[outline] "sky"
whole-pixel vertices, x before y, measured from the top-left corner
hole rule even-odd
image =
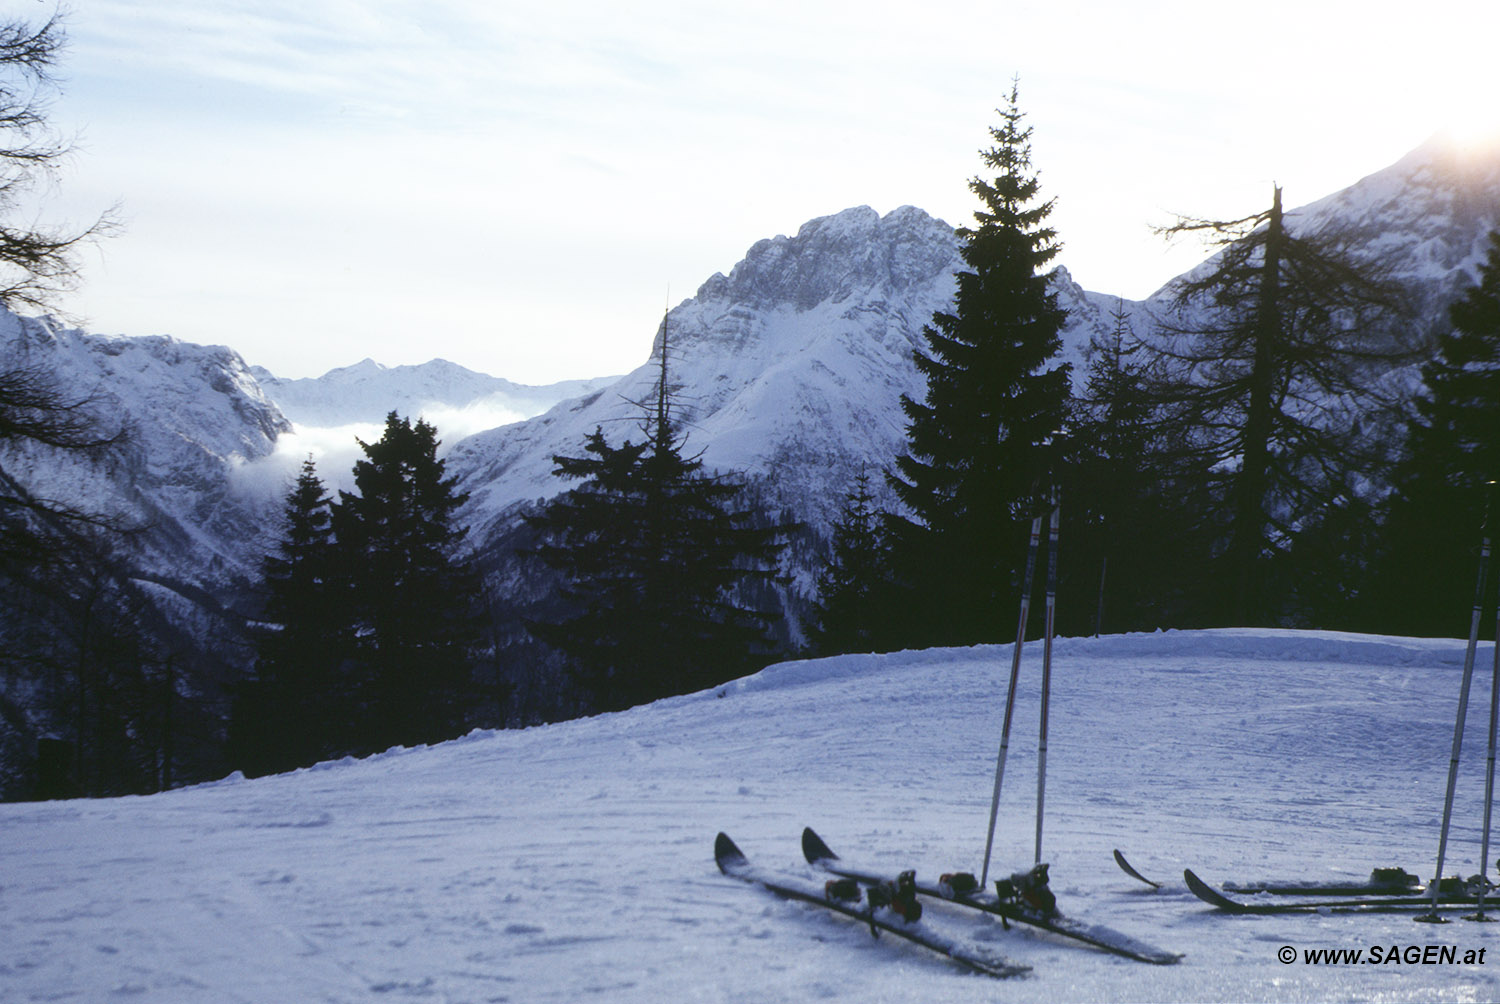
[[[282,377],[314,376],[368,357],[391,367],[441,357],[479,371],[531,384],[627,372],[646,360],[663,309],[690,297],[714,272],[728,272],[752,244],[852,206],[916,206],[957,226],[969,223],[977,203],[967,186],[1014,80],[1032,133],[1032,154],[1063,248],[1058,260],[1087,289],[1140,299],[1205,255],[1199,245],[1167,245],[1151,231],[1180,214],[1236,219],[1264,207],[1276,182],[1291,206],[1313,201],[1386,167],[1445,127],[1467,132],[1500,124],[1492,41],[1500,35],[1500,5],[1458,0],[1350,5],[1344,0],[1068,2],[769,0],[744,5],[686,0],[151,0],[74,0],[50,119],[76,152],[37,196],[39,219],[83,224],[115,206],[120,232],[85,252],[81,285],[57,304],[76,325],[101,334],[160,335],[228,347]],[[0,0],[8,18],[41,19],[54,9],[51,0]]]

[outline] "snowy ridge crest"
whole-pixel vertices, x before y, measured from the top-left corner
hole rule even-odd
[[[951,272],[959,263],[959,242],[952,227],[912,206],[902,206],[883,217],[866,205],[807,221],[793,238],[778,236],[755,243],[727,277],[718,272],[698,289],[698,301],[732,301],[752,309],[772,309],[785,305],[804,311],[824,302],[841,303],[863,290],[878,286],[898,293],[927,283],[944,271]]]
[[[1053,657],[1064,660],[1127,657],[1132,659],[1179,658],[1246,661],[1263,659],[1297,663],[1349,663],[1395,667],[1420,666],[1462,666],[1466,647],[1464,640],[1374,636],[1347,632],[1283,629],[1233,628],[1138,632],[1101,637],[1057,638]],[[783,662],[698,695],[704,697],[781,690],[842,680],[865,680],[873,674],[910,671],[914,667],[979,662],[1008,668],[1014,646],[1005,644],[874,654],[854,654]]]

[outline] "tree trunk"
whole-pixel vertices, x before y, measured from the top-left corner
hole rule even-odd
[[[1234,610],[1236,622],[1244,625],[1261,615],[1262,602],[1258,572],[1265,527],[1264,503],[1268,487],[1269,447],[1272,430],[1272,399],[1275,380],[1275,350],[1281,337],[1280,288],[1281,247],[1284,235],[1280,186],[1274,188],[1261,273],[1258,307],[1253,331],[1254,359],[1245,428],[1242,467],[1236,488],[1236,505],[1230,554],[1235,590]]]

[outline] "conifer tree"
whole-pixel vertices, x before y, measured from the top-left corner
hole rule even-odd
[[[1364,626],[1388,632],[1451,636],[1463,635],[1471,599],[1482,524],[1489,504],[1491,535],[1500,540],[1500,511],[1490,482],[1500,479],[1500,231],[1490,233],[1489,246],[1477,280],[1449,309],[1451,329],[1438,337],[1436,356],[1421,368],[1425,388],[1414,400],[1405,452],[1393,475],[1394,487],[1371,585],[1362,602],[1370,617]]]
[[[1030,127],[1024,125],[1015,85],[998,127],[989,128],[995,145],[981,153],[983,164],[998,173],[991,181],[976,176],[968,186],[981,201],[976,227],[959,230],[966,269],[959,272],[953,312],[938,312],[924,332],[929,350],[915,353],[915,363],[928,382],[924,401],[901,400],[908,420],[908,452],[899,458],[888,480],[910,515],[890,519],[895,572],[908,592],[911,633],[908,644],[956,644],[1001,639],[1008,633],[996,611],[1014,602],[1031,516],[1050,487],[1053,437],[1063,423],[1068,387],[1068,366],[1053,365],[1065,316],[1041,271],[1060,250],[1054,231],[1045,224],[1054,202],[1038,200],[1039,184],[1031,166]]]
[[[701,456],[683,456],[685,442],[672,415],[665,321],[660,340],[660,375],[640,441],[611,446],[599,428],[586,438],[583,457],[554,456],[557,477],[584,482],[555,499],[527,521],[545,540],[532,552],[566,580],[561,592],[569,612],[551,622],[528,625],[538,638],[567,655],[576,678],[600,709],[615,709],[709,686],[739,676],[770,659],[770,616],[742,604],[746,588],[772,579],[780,529],[766,524],[757,511],[737,506],[744,487],[737,479],[705,473]]]
[[[1177,409],[1176,421],[1194,433],[1184,444],[1184,462],[1195,466],[1220,494],[1223,538],[1221,621],[1250,623],[1274,620],[1280,607],[1269,573],[1309,515],[1344,502],[1350,468],[1362,462],[1354,417],[1375,400],[1373,370],[1408,355],[1392,323],[1404,310],[1399,290],[1386,279],[1383,263],[1354,254],[1356,235],[1332,229],[1295,233],[1287,225],[1278,186],[1269,209],[1232,222],[1183,218],[1164,233],[1203,235],[1222,250],[1208,265],[1185,276],[1174,290],[1176,307],[1187,320],[1166,326],[1154,343],[1158,392]]]
[[[309,456],[285,502],[282,534],[277,550],[262,562],[266,598],[263,627],[257,634],[256,676],[238,694],[232,715],[229,752],[237,767],[252,777],[307,766],[337,751],[346,734],[348,709],[338,707],[341,692],[336,673],[350,643],[347,605],[333,580],[334,547],[330,498]]]
[[[877,651],[885,641],[885,626],[888,622],[889,562],[881,518],[867,472],[861,471],[846,498],[835,527],[829,561],[819,576],[814,645],[819,654]]]
[[[477,591],[473,570],[458,550],[466,530],[455,525],[455,513],[468,496],[455,491],[455,479],[444,477],[445,462],[437,458],[436,428],[421,419],[414,425],[394,412],[389,413],[382,438],[374,443],[358,442],[366,457],[353,466],[355,493],[342,492],[331,512],[339,565],[334,576],[347,593],[353,636],[354,679],[350,682],[357,714],[354,746],[363,751],[449,739],[461,729],[471,684],[472,649],[479,641],[473,604]]]
[[[1091,339],[1084,393],[1073,401],[1067,440],[1068,466],[1064,492],[1069,501],[1066,534],[1072,566],[1081,571],[1061,608],[1072,630],[1098,632],[1139,629],[1149,617],[1143,580],[1147,556],[1166,543],[1155,534],[1151,500],[1156,481],[1150,460],[1153,450],[1152,407],[1137,356],[1140,348],[1129,332],[1129,316],[1120,305],[1114,314],[1115,326],[1109,335]],[[1087,624],[1077,616],[1085,610],[1088,615]]]

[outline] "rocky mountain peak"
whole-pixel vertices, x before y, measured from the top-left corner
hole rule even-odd
[[[843,302],[861,290],[884,285],[898,292],[929,281],[936,275],[952,269],[957,259],[958,244],[953,227],[912,206],[898,208],[883,217],[866,205],[809,221],[800,227],[795,237],[778,236],[756,242],[727,277],[718,272],[698,289],[697,301],[732,301],[751,308],[789,306],[802,311],[824,302]]]

